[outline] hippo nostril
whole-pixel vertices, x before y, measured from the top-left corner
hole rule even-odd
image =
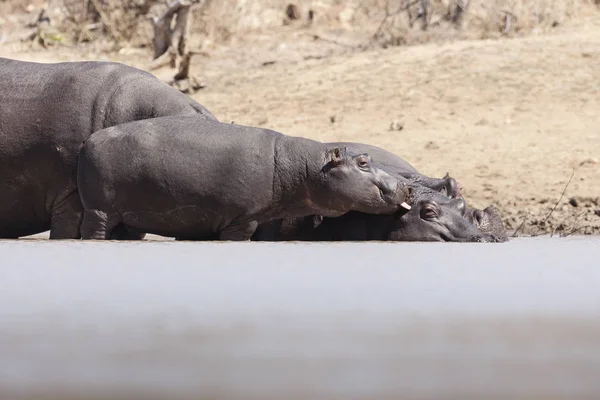
[[[483,221],[483,212],[480,210],[475,210],[473,213],[473,220],[478,227],[482,225]]]
[[[412,203],[414,196],[414,191],[412,187],[406,187],[406,192],[407,196],[406,201],[410,203]]]

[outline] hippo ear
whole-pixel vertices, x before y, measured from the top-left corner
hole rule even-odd
[[[341,148],[336,147],[334,148],[328,149],[326,152],[326,161],[327,163],[331,163],[335,166],[340,164],[342,160],[342,150],[339,149]]]

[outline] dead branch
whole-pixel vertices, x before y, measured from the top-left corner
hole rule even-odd
[[[531,235],[534,237],[539,236],[541,228],[540,226],[544,226],[554,212],[557,208],[565,194],[567,189],[569,186],[575,174],[575,169],[573,169],[572,173],[561,194],[558,200],[555,204],[554,206],[544,219],[540,224],[538,224],[536,233]]]
[[[582,230],[585,226],[580,225],[579,223],[580,223],[579,219],[584,215],[585,215],[587,211],[584,211],[580,213],[575,215],[572,222],[571,227],[568,231],[561,232],[560,237],[567,237],[576,233]]]
[[[513,237],[517,237],[517,234],[521,229],[524,225],[526,221],[527,223],[527,218],[524,218],[520,225],[517,228],[513,233],[511,236]]]
[[[162,55],[172,49],[171,51],[176,50],[181,57],[185,52],[185,45],[187,33],[189,10],[192,4],[199,3],[199,0],[177,0],[171,3],[161,17],[152,17],[151,21],[153,26],[154,34],[153,42],[154,46],[154,54],[153,59],[157,59]],[[172,28],[172,21],[175,16],[175,24]]]
[[[121,34],[118,31],[113,25],[102,9],[101,5],[98,2],[98,0],[90,0],[92,4],[98,13],[103,24],[109,31],[111,35],[117,42],[121,42],[122,38]]]
[[[327,38],[317,34],[307,33],[309,32],[304,32],[301,34],[311,36],[314,41],[319,40],[329,43],[335,44],[336,45],[353,49],[357,49],[361,47],[360,45],[353,45],[345,43],[340,42],[335,39],[333,39]]]
[[[458,25],[462,22],[462,20],[464,13],[467,9],[470,3],[470,0],[457,0],[455,6],[454,12],[452,14],[451,20],[453,24]]]
[[[190,69],[191,59],[194,54],[199,54],[208,55],[203,52],[189,51],[187,48],[187,41],[190,12],[190,8],[193,4],[200,3],[200,0],[176,0],[168,5],[167,10],[159,17],[152,17],[151,20],[154,32],[153,45],[154,43],[154,55],[153,62],[150,68],[155,69],[168,65],[172,68],[178,69],[172,80],[168,83],[185,93],[191,93],[206,86],[194,77],[190,75]]]
[[[507,34],[511,32],[513,30],[515,22],[517,21],[517,19],[516,15],[511,12],[506,10],[501,11],[505,14],[504,19],[504,27],[502,32],[503,34]]]
[[[421,27],[423,31],[427,30],[430,18],[430,0],[420,0],[419,5],[419,9],[417,17],[422,19],[422,25]]]
[[[46,9],[42,8],[35,19],[25,25],[28,28],[36,28],[44,22],[50,24],[50,19],[46,14]]]
[[[400,13],[404,11],[409,12],[409,19],[413,20],[410,14],[410,8],[418,3],[422,0],[414,0],[411,2],[407,0],[404,5],[399,6],[398,9],[392,12],[390,9],[390,1],[386,1],[385,14],[383,18],[378,27],[372,36],[372,40],[376,40],[380,35],[385,25],[389,19],[394,17]]]

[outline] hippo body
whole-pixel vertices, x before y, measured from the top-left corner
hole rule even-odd
[[[76,185],[77,154],[83,142],[94,132],[104,128],[131,121],[169,115],[193,115],[212,120],[217,120],[206,108],[148,73],[122,64],[107,62],[74,62],[51,64],[32,63],[0,58],[0,238],[13,238],[39,233],[50,229],[50,238],[78,238],[82,210]]]
[[[256,241],[287,241],[291,240],[306,241],[439,241],[462,242],[494,242],[499,240],[493,235],[479,230],[475,224],[465,216],[467,208],[463,198],[451,199],[439,192],[416,184],[411,184],[413,204],[409,211],[401,210],[392,215],[376,215],[354,211],[336,218],[313,216],[302,218],[288,218],[281,221],[273,221],[259,226],[252,239]]]
[[[447,176],[441,179],[431,178],[421,174],[413,167],[400,157],[376,146],[358,143],[338,142],[327,145],[345,146],[348,150],[356,152],[367,152],[373,159],[376,166],[397,177],[403,177],[412,191],[412,209],[407,212],[401,209],[396,215],[371,215],[359,212],[352,212],[338,218],[324,218],[318,215],[274,221],[259,226],[252,240],[262,241],[306,240],[311,241],[388,240],[395,241],[468,241],[501,242],[508,240],[499,212],[495,207],[491,206],[483,210],[468,207],[460,194],[460,186],[456,180]]]
[[[394,213],[407,198],[408,190],[387,173],[372,166],[368,156],[348,154],[344,151],[312,140],[284,135],[274,131],[203,120],[193,117],[165,117],[124,124],[97,132],[84,144],[80,153],[77,177],[79,190],[84,208],[84,216],[81,230],[83,239],[108,239],[120,226],[129,231],[151,233],[183,239],[208,240],[249,240],[259,224],[275,219],[301,217],[313,214],[337,216],[353,209],[371,213]]]

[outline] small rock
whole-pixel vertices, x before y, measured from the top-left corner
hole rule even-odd
[[[595,209],[594,214],[599,217],[600,217],[600,209],[596,210]]]
[[[334,124],[336,121],[336,116],[334,115],[332,115],[329,117],[330,123]]]
[[[293,20],[297,20],[301,18],[301,14],[299,8],[294,4],[288,4],[285,12],[288,19]]]
[[[389,131],[400,131],[404,129],[404,125],[403,122],[395,120],[391,122],[389,127]]]
[[[578,207],[579,204],[576,198],[570,198],[569,200],[569,204],[574,207]]]
[[[430,141],[425,145],[425,149],[430,150],[436,150],[440,148],[438,144],[437,145],[434,141]]]
[[[259,126],[263,126],[267,124],[268,120],[268,118],[264,117],[266,118],[263,118],[259,120],[258,119],[257,125]]]

